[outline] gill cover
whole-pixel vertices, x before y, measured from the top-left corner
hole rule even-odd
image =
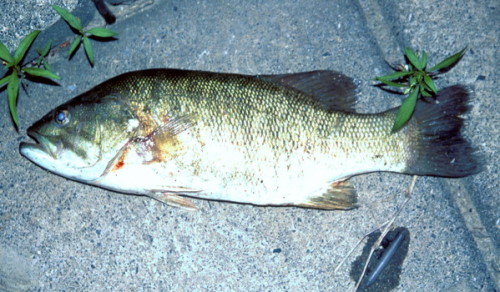
[[[126,142],[131,134],[136,130],[137,124],[129,121],[136,120],[117,94],[111,94],[101,97],[90,92],[77,97],[62,105],[50,112],[28,129],[28,135],[34,139],[39,144],[22,143],[20,147],[21,153],[30,160],[44,168],[62,176],[81,181],[88,182],[96,179],[103,173],[109,161]]]

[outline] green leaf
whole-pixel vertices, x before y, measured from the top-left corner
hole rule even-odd
[[[461,57],[465,54],[467,48],[465,48],[463,49],[457,53],[447,58],[441,62],[429,69],[430,72],[440,70],[449,67],[459,61]]]
[[[424,76],[424,81],[425,85],[427,85],[432,92],[436,94],[438,91],[438,90],[433,81],[431,77],[427,75]]]
[[[52,41],[50,40],[46,43],[45,47],[40,51],[42,52],[37,52],[41,55],[39,56],[45,57],[47,55],[51,48]]]
[[[73,28],[81,33],[82,33],[83,27],[80,20],[69,12],[69,11],[63,8],[56,5],[51,6],[68,24]]]
[[[14,54],[14,64],[16,65],[20,63],[20,62],[24,57],[28,49],[31,45],[40,32],[40,30],[35,30],[22,39],[19,45]]]
[[[88,58],[92,66],[94,65],[94,58],[93,49],[89,39],[87,38],[89,37],[83,37],[83,42],[84,48],[86,52]]]
[[[415,76],[411,76],[408,81],[409,83],[409,87],[412,88],[416,86],[418,82],[417,81],[417,77]]]
[[[377,77],[374,79],[380,81],[384,80],[386,81],[389,80],[396,80],[407,76],[412,74],[412,72],[394,72],[394,73],[378,77]]]
[[[403,87],[407,87],[408,85],[404,83],[397,83],[392,81],[386,80],[377,80],[387,85],[390,86],[402,88]]]
[[[51,67],[48,62],[47,63],[45,59],[41,59],[43,60],[41,61],[44,68],[49,71],[53,71],[51,69]]]
[[[418,93],[424,95],[424,93],[431,92],[431,90],[425,83],[419,86],[420,92]]]
[[[96,37],[101,37],[105,38],[108,37],[112,37],[116,35],[118,35],[119,34],[115,32],[105,28],[93,28],[89,30],[88,29],[87,33]]]
[[[413,66],[419,70],[421,70],[423,69],[422,64],[421,64],[419,59],[415,54],[410,48],[405,48],[405,54],[408,59]]]
[[[79,46],[82,39],[82,36],[78,35],[73,41],[70,46],[70,48],[68,54],[70,57],[78,47]]]
[[[12,74],[17,74],[14,72],[10,75],[8,75],[1,79],[0,80],[0,88],[2,87],[9,82]]]
[[[59,79],[61,78],[57,75],[47,70],[46,70],[39,68],[24,68],[21,70],[30,75],[35,76],[53,79]]]
[[[11,74],[11,77],[7,87],[8,102],[11,115],[14,122],[17,128],[19,125],[19,118],[18,118],[16,105],[19,89],[19,79],[17,75],[18,74]]]
[[[422,71],[418,71],[414,76],[417,84],[421,84],[423,83],[423,79],[425,74],[426,73]]]
[[[14,63],[14,58],[11,56],[9,51],[1,41],[0,44],[0,58],[6,61],[9,65]]]
[[[424,82],[420,84],[421,90],[421,91],[425,89],[425,90],[429,92],[433,92],[431,88]]]
[[[411,117],[413,113],[416,103],[419,91],[419,90],[418,86],[403,102],[397,113],[396,118],[391,131],[393,133],[397,131],[403,127]]]
[[[422,65],[422,70],[426,68],[427,64],[428,57],[426,52],[424,51],[423,50],[422,55],[420,61],[420,62]]]
[[[432,96],[427,90],[422,87],[421,88],[420,94],[425,97],[430,97]]]

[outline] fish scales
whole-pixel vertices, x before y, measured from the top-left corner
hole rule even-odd
[[[387,135],[391,125],[391,119],[384,116],[363,115],[348,113],[329,113],[320,107],[315,100],[299,92],[262,81],[257,82],[253,79],[245,76],[231,75],[211,75],[196,73],[168,78],[164,82],[147,78],[134,84],[139,88],[126,88],[125,92],[132,91],[131,100],[138,100],[140,104],[148,102],[148,111],[141,107],[137,107],[144,115],[155,117],[156,123],[152,128],[158,127],[161,123],[161,117],[176,115],[191,117],[199,126],[192,130],[199,135],[203,133],[219,143],[237,146],[245,156],[245,160],[259,162],[239,164],[232,171],[236,173],[245,173],[245,178],[253,181],[264,180],[261,174],[263,165],[275,165],[283,154],[287,158],[297,155],[308,155],[302,159],[314,160],[316,152],[320,156],[340,157],[339,161],[332,161],[328,164],[332,167],[349,167],[348,163],[354,164],[357,157],[362,157],[356,161],[366,167],[378,168],[384,170],[402,171],[401,164],[406,161],[404,147],[408,148],[409,142],[401,139],[406,137],[403,132],[395,135]],[[218,149],[212,152],[200,151],[200,155],[208,155],[217,159],[226,154]],[[228,169],[210,169],[214,176],[223,175]],[[372,166],[366,161],[366,153],[373,153]],[[345,168],[341,174],[330,173],[332,181],[345,174]],[[268,145],[263,156],[263,145]],[[287,175],[274,173],[273,176]],[[268,161],[261,161],[264,156]],[[359,168],[354,165],[349,168]],[[131,84],[124,80],[124,84]],[[234,178],[235,174],[228,174]],[[385,159],[376,159],[377,156]],[[200,144],[206,142],[199,140]]]
[[[350,78],[333,71],[317,71],[284,75],[256,76],[167,69],[134,71],[111,79],[55,109],[27,131],[39,144],[21,144],[21,153],[36,163],[56,173],[76,180],[121,192],[147,195],[166,203],[187,208],[195,207],[185,196],[263,205],[286,205],[330,209],[346,209],[355,206],[356,198],[354,188],[345,180],[353,175],[376,171],[389,171],[405,173],[457,177],[478,172],[479,163],[472,147],[460,135],[461,120],[458,116],[467,110],[467,91],[459,86],[449,89],[435,104],[419,102],[414,116],[403,129],[395,133],[390,133],[397,108],[376,114],[361,114],[352,112],[354,86]],[[433,158],[432,150],[440,150],[443,154]],[[449,138],[454,143],[445,143],[443,138]]]
[[[343,156],[363,152],[379,152],[394,153],[393,160],[406,161],[404,145],[410,143],[400,139],[406,137],[404,132],[393,135],[387,134],[392,125],[393,112],[379,116],[344,113],[329,113],[322,109],[315,100],[299,92],[264,82],[258,82],[245,76],[230,75],[214,80],[211,74],[207,76],[194,72],[195,74],[167,79],[164,83],[149,77],[135,84],[121,81],[125,84],[131,84],[131,88],[123,87],[125,92],[130,91],[131,104],[149,103],[146,111],[142,106],[136,106],[136,113],[155,117],[156,124],[149,126],[153,128],[160,126],[163,116],[184,115],[192,117],[200,123],[199,130],[209,132],[211,136],[222,142],[247,147],[257,144],[245,150],[246,155],[259,154],[258,144],[269,143],[275,157],[300,148],[306,148],[335,156]],[[210,82],[200,82],[207,79]],[[245,90],[238,91],[239,87]]]

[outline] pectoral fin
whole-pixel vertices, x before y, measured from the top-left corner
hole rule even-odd
[[[191,200],[187,198],[174,193],[171,193],[165,192],[163,193],[159,193],[149,194],[149,196],[157,200],[170,206],[178,207],[189,211],[196,211],[200,209],[191,201]]]
[[[357,207],[357,197],[355,189],[350,182],[345,181],[341,181],[332,183],[328,189],[323,195],[316,197],[311,198],[310,201],[299,205],[299,206],[304,207],[322,209],[343,209],[345,210],[355,208]]]
[[[186,116],[176,118],[171,118],[165,117],[165,122],[143,137],[137,140],[140,146],[141,151],[145,154],[149,154],[153,157],[146,163],[163,162],[175,156],[178,151],[182,149],[182,145],[177,136],[178,135],[192,126],[192,121]]]

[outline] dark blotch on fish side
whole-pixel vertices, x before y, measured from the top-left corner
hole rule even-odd
[[[399,227],[387,233],[381,244],[382,248],[378,248],[373,254],[372,258],[368,266],[367,271],[361,284],[358,291],[389,291],[399,286],[400,277],[402,264],[408,253],[408,249],[410,240],[410,234],[408,229],[403,227]],[[351,267],[350,276],[357,283],[365,264],[371,248],[380,235],[380,231],[370,235],[361,255],[352,263]]]

